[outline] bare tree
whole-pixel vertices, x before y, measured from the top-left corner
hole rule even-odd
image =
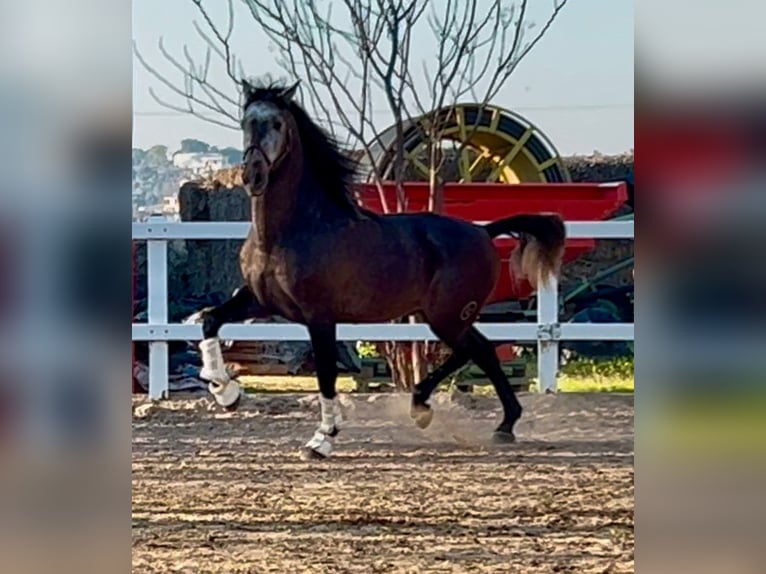
[[[280,67],[293,77],[302,79],[303,102],[334,137],[353,144],[368,165],[384,211],[406,211],[408,206],[403,186],[408,165],[416,165],[430,181],[429,210],[440,211],[442,203],[442,183],[439,173],[446,156],[439,145],[444,128],[454,123],[457,104],[468,98],[483,108],[495,97],[522,60],[546,34],[568,0],[552,0],[543,25],[537,28],[529,17],[529,0],[445,0],[437,2],[430,0],[241,0],[253,18],[253,33],[266,33]],[[239,130],[238,80],[246,76],[230,45],[235,22],[232,0],[228,0],[228,19],[225,27],[218,27],[201,0],[191,0],[202,19],[192,24],[208,48],[200,65],[185,46],[182,58],[171,55],[160,41],[160,53],[181,76],[182,82],[173,82],[157,71],[135,47],[138,60],[170,93],[180,98],[184,105],[171,103],[151,92],[160,105]],[[410,387],[426,373],[428,346],[419,343],[387,345],[387,354],[400,387]],[[208,78],[212,61],[223,66],[231,86],[215,86]],[[428,150],[425,160],[407,154],[406,145],[413,137],[425,142]],[[463,125],[458,160],[467,163],[463,151],[477,127],[480,113],[474,125]],[[396,183],[396,206],[390,206],[383,191],[384,177]],[[390,160],[384,174],[382,157]],[[411,351],[411,362],[402,358]],[[430,36],[432,44],[419,41]],[[469,171],[471,166],[462,165],[460,170]]]

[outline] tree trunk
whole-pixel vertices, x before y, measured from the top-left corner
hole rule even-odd
[[[413,386],[418,384],[427,376],[428,370],[428,364],[426,352],[427,350],[427,342],[423,341],[413,341],[411,344],[411,362]],[[418,322],[416,317],[410,316],[410,324],[417,324]]]
[[[410,346],[407,342],[394,341],[385,343],[381,350],[389,366],[392,376],[392,381],[396,390],[401,391],[412,391],[413,387],[413,374],[411,366]]]
[[[431,134],[429,149],[429,195],[428,210],[434,213],[441,213],[443,209],[443,182],[438,174],[439,166],[437,160],[437,146],[433,143],[435,140],[435,135]]]

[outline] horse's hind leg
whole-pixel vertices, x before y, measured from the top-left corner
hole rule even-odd
[[[326,458],[330,456],[333,447],[331,439],[337,436],[340,411],[337,404],[336,391],[336,383],[338,372],[337,362],[336,329],[336,324],[317,324],[308,327],[312,345],[320,394],[321,422],[315,433],[305,446],[304,455],[310,458]]]
[[[433,411],[428,404],[428,400],[435,389],[442,381],[467,363],[471,356],[463,349],[457,347],[453,352],[444,362],[419,383],[415,387],[412,397],[411,416],[420,428],[427,428],[430,424],[433,417]]]
[[[232,297],[221,305],[204,309],[191,316],[186,322],[202,323],[203,339],[199,345],[202,355],[203,366],[200,373],[200,378],[209,382],[209,389],[218,404],[229,410],[235,410],[241,399],[240,385],[229,377],[225,369],[218,333],[221,326],[227,323],[239,322],[252,318],[265,318],[270,316],[264,307],[259,303],[249,287],[243,286],[236,290]]]
[[[466,348],[475,364],[484,371],[493,385],[503,407],[504,413],[503,419],[495,431],[494,438],[497,442],[515,442],[513,427],[522,414],[522,408],[502,368],[493,344],[474,327],[471,327],[464,339]]]
[[[415,388],[411,414],[421,428],[427,427],[433,415],[426,401],[441,380],[471,360],[487,375],[494,387],[503,407],[504,414],[503,419],[495,431],[494,437],[497,442],[515,442],[513,427],[522,414],[522,408],[501,366],[493,344],[488,340],[473,326],[467,328],[463,325],[455,325],[446,329],[444,325],[432,324],[431,327],[435,334],[453,349],[453,355]]]

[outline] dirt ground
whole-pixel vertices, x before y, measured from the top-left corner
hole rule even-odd
[[[434,397],[436,415],[430,428],[423,432],[410,421],[406,395],[344,396],[346,423],[336,442],[336,456],[326,461],[302,461],[298,450],[318,425],[318,404],[314,395],[264,395],[247,397],[236,414],[210,411],[208,398],[180,400],[142,407],[134,400],[133,440],[133,572],[352,574],[397,573],[582,573],[633,572],[633,396],[597,394],[521,395],[526,413],[517,428],[519,443],[509,446],[494,446],[488,441],[499,411],[495,398],[444,394]]]

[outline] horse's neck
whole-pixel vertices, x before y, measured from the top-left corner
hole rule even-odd
[[[263,196],[251,199],[251,218],[255,228],[255,238],[262,249],[269,251],[273,245],[277,243],[286,231],[292,220],[292,209],[282,201],[276,201],[269,196],[269,189]]]
[[[296,227],[303,228],[320,219],[331,217],[330,206],[322,197],[312,192],[311,183],[304,179],[297,181],[280,181],[284,178],[279,178],[273,182],[262,196],[251,199],[251,218],[255,226],[255,237],[262,249],[268,251],[292,232]]]

